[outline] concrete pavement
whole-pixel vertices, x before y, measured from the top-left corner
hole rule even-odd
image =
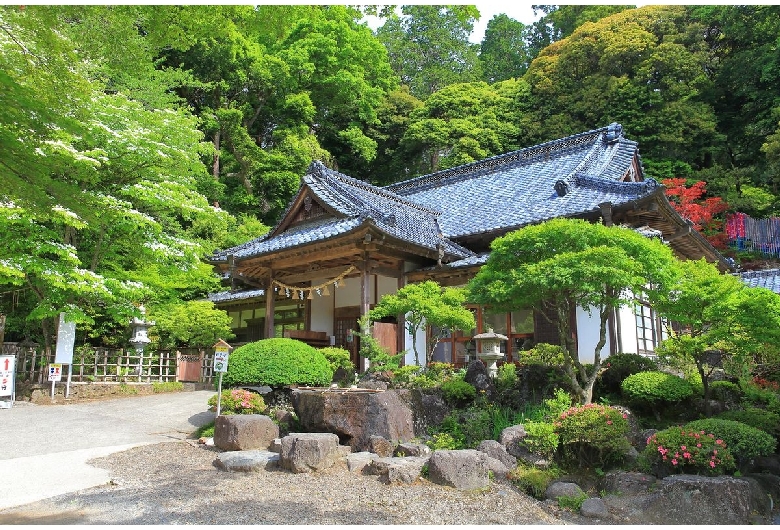
[[[216,392],[202,390],[190,392],[166,393],[60,405],[37,405],[17,401],[11,409],[0,409],[0,509],[16,506],[66,493],[104,484],[110,480],[107,471],[87,465],[88,460],[128,449],[140,445],[186,439],[199,427],[214,420],[214,412],[208,411],[207,400]]]

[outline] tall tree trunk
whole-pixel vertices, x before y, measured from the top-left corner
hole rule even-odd
[[[220,152],[221,134],[221,130],[218,130],[214,136],[213,142],[215,150],[214,155],[212,167],[212,175],[215,180],[219,181],[220,159]]]

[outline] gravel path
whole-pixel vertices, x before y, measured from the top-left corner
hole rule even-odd
[[[92,465],[109,470],[112,483],[0,511],[0,524],[89,524],[108,525],[131,524],[188,524],[211,525],[225,524],[320,525],[353,524],[414,525],[430,524],[557,525],[580,523],[574,514],[520,493],[510,483],[493,481],[486,491],[467,492],[436,485],[422,479],[411,485],[385,485],[375,477],[350,473],[342,463],[329,470],[306,474],[295,474],[284,471],[263,471],[251,473],[232,473],[218,470],[213,464],[218,450],[189,441],[175,441],[137,447],[90,461]]]

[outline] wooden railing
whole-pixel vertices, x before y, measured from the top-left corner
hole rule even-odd
[[[114,349],[82,346],[74,349],[73,364],[63,366],[63,381],[70,375],[71,382],[139,382],[144,383],[178,381],[184,362],[198,362],[200,366],[200,382],[210,383],[214,380],[213,363],[213,349],[150,350],[144,351],[142,355],[134,349]],[[7,342],[2,345],[2,355],[14,355],[16,359],[15,369],[17,382],[43,383],[48,381],[48,366],[55,361],[54,351],[46,356],[42,347],[36,344]]]

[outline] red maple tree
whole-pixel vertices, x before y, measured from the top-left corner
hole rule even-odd
[[[715,216],[727,210],[728,206],[720,197],[710,197],[702,199],[706,192],[706,182],[699,181],[688,187],[685,178],[672,178],[661,181],[666,188],[666,194],[675,210],[684,218],[691,221],[695,229],[703,234],[716,248],[725,249],[727,242],[726,235],[723,231],[723,220]]]

